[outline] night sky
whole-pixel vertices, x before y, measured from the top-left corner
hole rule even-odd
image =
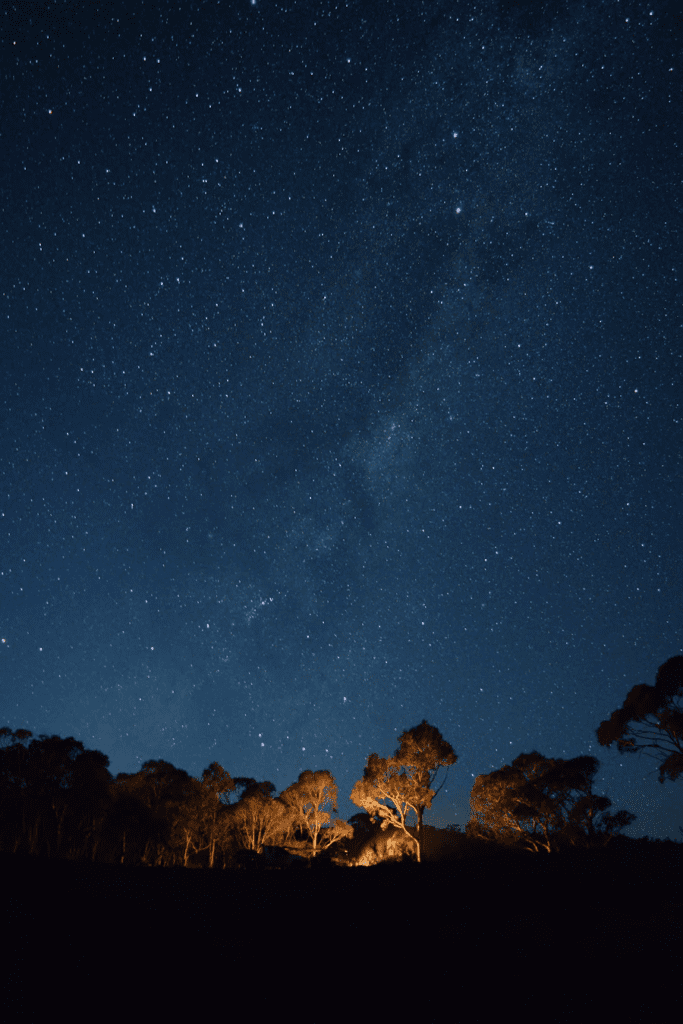
[[[248,2],[61,2],[3,3],[1,16],[0,495],[0,725],[75,738],[109,755],[113,774],[162,758],[198,776],[209,763],[286,788],[305,769],[329,769],[337,778],[343,819],[359,811],[347,798],[370,753],[393,754],[399,733],[426,718],[452,744],[459,758],[426,821],[466,823],[473,778],[534,749],[549,757],[598,756],[597,791],[638,815],[627,834],[680,838],[682,784],[657,782],[658,761],[598,747],[595,731],[637,683],[654,683],[658,666],[683,650],[683,501],[681,238],[682,20],[660,3]]]

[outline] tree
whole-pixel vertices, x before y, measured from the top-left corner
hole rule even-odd
[[[202,797],[200,805],[202,812],[202,822],[207,835],[207,845],[203,848],[209,850],[209,867],[213,868],[215,857],[215,849],[221,835],[219,814],[221,807],[229,804],[229,794],[235,791],[236,785],[231,778],[228,772],[216,762],[212,762],[202,773]]]
[[[406,731],[399,736],[399,746],[394,755],[398,762],[407,766],[412,766],[414,779],[426,792],[431,791],[440,767],[446,767],[446,774],[439,788],[432,792],[436,796],[446,781],[448,768],[457,762],[457,756],[449,743],[444,740],[439,730],[424,719],[420,724]],[[417,809],[417,833],[421,845],[423,837],[423,816],[425,808],[432,805],[419,803]]]
[[[111,805],[110,787],[113,779],[109,769],[109,757],[98,750],[84,749],[75,759],[67,800],[69,805],[67,823],[71,838],[71,849],[68,855],[80,858],[88,857],[94,861],[97,857],[102,838],[103,830]]]
[[[216,761],[203,771],[201,781],[195,780],[196,786],[181,808],[175,823],[175,834],[182,834],[184,847],[183,864],[187,868],[190,853],[198,854],[209,851],[209,868],[214,868],[216,847],[226,836],[226,819],[222,809],[229,805],[229,794],[235,791],[236,785],[226,770]]]
[[[259,792],[267,796],[272,796],[276,789],[275,785],[270,781],[258,782],[250,777],[236,777],[234,780],[235,789],[240,791],[238,799],[241,799],[254,793]]]
[[[542,849],[549,853],[563,842],[584,846],[597,844],[604,845],[612,836],[636,819],[629,811],[608,812],[611,802],[607,797],[594,795],[592,791],[593,781],[600,763],[595,757],[583,756],[571,759],[549,759],[534,751],[529,754],[521,754],[510,765],[476,779],[470,797],[471,816],[467,834],[507,843],[520,843],[524,848],[538,852]]]
[[[683,772],[683,656],[679,655],[667,660],[657,671],[655,685],[642,684],[634,686],[627,695],[623,705],[612,713],[609,719],[602,722],[597,730],[598,743],[609,748],[616,740],[619,753],[643,752],[660,761],[659,770],[659,782],[663,784],[666,779],[675,781]]]
[[[336,814],[338,788],[334,778],[328,770],[314,772],[306,770],[300,774],[297,782],[292,784],[280,794],[279,800],[290,810],[293,825],[302,829],[310,837],[313,858],[321,850],[327,849],[334,843],[353,835],[353,828],[338,818],[331,825],[331,817],[326,808],[330,808]]]
[[[16,853],[24,843],[28,842],[28,831],[32,816],[31,810],[28,805],[27,788],[28,740],[33,736],[29,730],[19,729],[13,732],[6,726],[0,729],[0,822],[2,847]]]
[[[36,855],[44,851],[48,855],[85,856],[87,843],[92,843],[92,856],[96,855],[98,841],[96,837],[108,800],[108,789],[112,779],[108,770],[109,758],[99,751],[88,750],[72,737],[64,739],[56,735],[31,739],[32,733],[22,728],[13,732],[4,726],[0,731],[0,796],[3,806],[3,825],[13,832],[13,849],[16,853],[23,841],[28,852]]]
[[[280,801],[272,798],[271,794],[275,788],[272,783],[266,782],[247,788],[237,804],[231,806],[227,817],[231,830],[242,848],[260,854],[264,845],[275,845],[289,829],[291,815],[288,808]]]
[[[65,837],[80,796],[90,787],[92,797],[97,790],[97,805],[105,798],[111,776],[108,771],[109,758],[99,751],[87,751],[82,742],[72,737],[62,738],[57,735],[42,735],[30,741],[24,752],[17,747],[15,752],[20,755],[22,778],[20,784],[21,796],[30,822],[29,849],[34,854],[44,851],[48,857],[61,854],[73,855],[73,840],[70,849]]]
[[[13,731],[6,727],[0,728],[0,747],[3,749],[11,745],[23,743],[33,735],[29,730],[21,729]]]
[[[350,795],[351,801],[364,810],[375,820],[379,819],[383,830],[389,827],[401,829],[415,843],[417,860],[421,861],[421,849],[419,837],[411,834],[407,827],[407,818],[412,810],[417,820],[419,807],[429,808],[435,792],[416,781],[419,769],[413,766],[404,764],[395,758],[384,759],[373,753],[368,757],[363,779],[357,781]]]
[[[593,794],[594,779],[599,767],[599,759],[586,755],[568,760],[557,759],[548,770],[535,780],[531,792],[540,792],[545,800],[554,805],[557,836],[560,842],[566,841],[575,846],[603,846],[618,832],[636,820],[636,816],[624,809],[613,814],[609,810],[613,802],[607,797]]]
[[[169,835],[168,824],[163,818],[149,808],[130,787],[127,781],[135,777],[121,773],[110,787],[111,805],[104,827],[105,837],[112,859],[121,865],[128,863],[144,862],[145,853],[151,845],[158,847],[166,843]]]
[[[163,760],[149,760],[144,762],[139,772],[134,774],[118,773],[114,787],[135,798],[148,809],[155,826],[147,837],[142,857],[143,863],[153,863],[157,866],[169,860],[173,861],[175,857],[174,849],[181,845],[181,836],[185,846],[185,863],[187,859],[188,841],[187,832],[184,826],[188,808],[197,799],[199,783],[186,772]],[[123,837],[125,857],[126,832]]]
[[[544,760],[541,755],[520,755],[511,766],[506,765],[497,771],[476,777],[470,796],[470,820],[467,827],[467,834],[508,844],[519,842],[526,848],[537,852],[541,849],[551,850],[549,835],[551,821],[544,808],[537,807],[533,810],[524,799],[526,787],[542,769]]]

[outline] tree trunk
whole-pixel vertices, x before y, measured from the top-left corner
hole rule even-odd
[[[417,862],[421,864],[421,844],[418,837],[412,836],[406,827],[404,823],[401,823],[401,828],[411,840],[415,843],[417,852]]]
[[[424,807],[420,806],[417,809],[417,834],[419,846],[421,849],[423,838],[423,821]],[[418,855],[418,862],[420,859]]]

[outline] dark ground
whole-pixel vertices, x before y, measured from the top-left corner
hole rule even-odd
[[[278,871],[222,871],[113,867],[0,855],[6,934],[11,935],[5,1005],[21,1015],[34,998],[57,992],[70,1001],[83,985],[97,994],[96,1007],[118,1003],[136,1016],[174,1006],[175,997],[197,1001],[192,1016],[203,1016],[213,992],[249,991],[258,1005],[311,999],[311,993],[336,990],[342,1003],[361,991],[387,1008],[419,994],[439,991],[450,1000],[507,1000],[529,1007],[550,991],[565,992],[548,1019],[563,1020],[565,1000],[595,999],[613,1007],[623,999],[634,1009],[647,990],[651,1007],[677,984],[669,972],[673,966],[680,976],[681,923],[681,843],[641,855],[556,857],[510,855],[478,860],[463,858],[439,864],[401,864],[364,868],[321,868]],[[327,1020],[328,1012],[319,1009],[303,1016],[310,1021]],[[442,1019],[434,1010],[425,1019]]]

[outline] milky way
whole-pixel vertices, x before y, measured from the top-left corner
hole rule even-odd
[[[77,738],[109,755],[113,774],[161,757],[197,775],[215,759],[233,774],[271,780],[280,792],[305,769],[331,769],[339,785],[342,817],[357,811],[347,798],[370,753],[391,754],[398,734],[426,717],[460,755],[428,820],[465,823],[473,778],[533,749],[551,757],[599,756],[599,790],[638,815],[629,833],[679,837],[681,802],[675,784],[658,785],[656,762],[599,747],[594,732],[638,682],[653,683],[658,666],[681,650],[681,358],[680,27],[662,7],[624,4],[249,3],[84,5],[19,5],[3,12],[2,375],[0,724]]]

